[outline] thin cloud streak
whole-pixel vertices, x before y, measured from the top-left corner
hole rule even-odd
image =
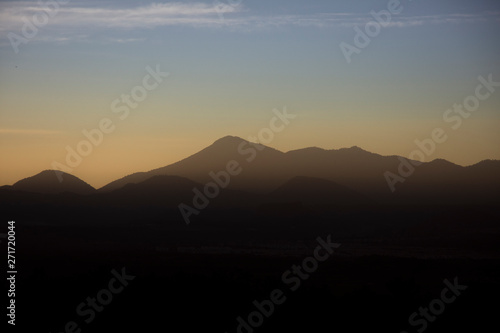
[[[68,33],[74,40],[80,40],[81,28],[125,30],[136,29],[150,29],[167,26],[186,26],[196,28],[228,28],[233,30],[250,31],[291,26],[302,27],[328,28],[333,27],[350,27],[367,23],[373,19],[369,14],[349,13],[328,13],[301,15],[252,16],[243,5],[233,6],[217,6],[207,3],[176,3],[154,3],[150,5],[130,8],[81,7],[69,5],[61,5],[56,15],[48,19],[48,23],[44,28],[51,29],[46,33],[54,33],[65,34],[64,41],[69,40]],[[480,14],[454,14],[427,16],[393,16],[387,27],[403,28],[429,24],[454,24],[484,21],[492,18],[498,20],[500,16],[499,12],[488,12]],[[42,15],[43,9],[34,2],[6,2],[0,8],[0,37],[6,38],[9,31],[20,34],[24,20],[32,18],[34,14]],[[138,41],[134,39],[116,38],[108,41],[120,43]],[[71,33],[73,27],[76,33]]]

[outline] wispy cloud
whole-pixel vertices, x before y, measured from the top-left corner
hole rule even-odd
[[[62,37],[65,41],[70,38],[79,39],[82,29],[112,29],[116,30],[145,29],[168,26],[187,26],[195,28],[218,28],[223,27],[236,30],[255,30],[289,26],[325,28],[332,27],[351,27],[358,24],[364,24],[372,19],[369,14],[349,13],[326,13],[303,15],[254,15],[242,5],[232,6],[216,6],[211,3],[192,2],[188,3],[175,2],[163,3],[154,3],[149,5],[130,8],[120,8],[79,6],[71,3],[65,5],[61,5],[56,14],[49,18],[46,28],[63,35],[52,39],[61,41]],[[26,19],[30,20],[35,15],[42,15],[44,10],[37,2],[27,1],[15,2],[3,2],[0,8],[0,37],[6,37],[9,31],[19,33]],[[475,22],[487,20],[493,18],[498,20],[500,13],[489,13],[479,14],[456,14],[425,16],[394,16],[388,27],[409,27],[430,24],[441,24]],[[139,41],[132,38],[113,38],[108,41],[121,43]]]
[[[49,18],[47,26],[53,26],[57,25],[77,27],[136,28],[152,28],[158,26],[178,25],[203,26],[220,24],[219,14],[221,13],[225,15],[241,11],[241,6],[229,6],[217,7],[211,4],[203,3],[154,3],[146,6],[131,8],[82,7],[67,5],[61,5],[57,11],[53,11],[53,16]],[[11,27],[21,27],[26,18],[30,19],[34,15],[44,15],[45,10],[35,2],[26,2],[7,2],[2,5],[0,11],[0,20],[3,26],[3,32]]]

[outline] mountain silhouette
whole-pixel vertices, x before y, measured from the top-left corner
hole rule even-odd
[[[472,166],[463,167],[442,159],[436,159],[432,161],[418,166],[414,174],[406,179],[403,185],[399,187],[398,197],[403,200],[410,201],[438,201],[452,204],[457,202],[480,203],[498,202],[500,199],[500,161],[483,161]]]
[[[89,194],[96,191],[93,187],[82,180],[70,174],[59,171],[64,180],[60,182],[55,170],[45,170],[36,175],[23,179],[17,182],[9,188],[12,190],[40,193],[58,193],[69,192],[79,194]]]
[[[440,200],[454,201],[457,196],[462,200],[467,196],[474,195],[477,200],[489,199],[498,201],[500,184],[500,161],[484,161],[472,166],[463,167],[441,159],[425,162],[415,167],[412,174],[396,185],[398,196],[391,192],[384,174],[390,172],[397,175],[403,158],[396,156],[384,156],[366,151],[358,147],[327,150],[313,147],[283,152],[233,136],[225,136],[204,149],[176,163],[146,172],[135,173],[112,182],[101,188],[99,192],[108,192],[122,187],[130,183],[138,183],[157,175],[173,175],[187,178],[201,184],[213,181],[209,174],[223,172],[226,168],[229,161],[236,161],[241,168],[241,173],[232,177],[228,188],[264,194],[273,191],[294,177],[306,177],[324,179],[345,187],[363,195],[383,201],[406,201],[415,199],[431,201],[440,196]]]
[[[410,175],[405,175],[402,181],[396,184],[397,193],[391,191],[384,175],[388,172],[399,176],[402,161],[409,161],[398,156],[384,156],[369,152],[357,147],[327,150],[315,147],[311,147],[284,152],[234,136],[225,136],[198,152],[173,164],[146,172],[137,172],[114,181],[97,190],[100,194],[113,193],[115,197],[137,197],[137,201],[147,197],[171,197],[173,202],[181,197],[186,200],[193,196],[193,187],[202,188],[216,178],[227,179],[228,185],[220,192],[234,195],[233,203],[252,194],[260,194],[263,198],[275,200],[280,196],[280,201],[324,202],[336,198],[342,202],[366,201],[368,197],[379,202],[416,203],[496,202],[500,201],[500,161],[486,160],[471,166],[463,167],[442,159],[438,159],[415,166]],[[5,189],[43,193],[53,193],[72,192],[78,194],[88,194],[96,191],[91,186],[74,176],[63,173],[63,182],[59,181],[54,171],[46,170],[37,175],[24,179]],[[229,169],[233,172],[230,176]]]
[[[153,176],[160,175],[174,175],[184,177],[203,184],[212,180],[209,175],[210,172],[218,172],[226,169],[228,162],[233,160],[238,162],[243,170],[237,177],[233,177],[229,186],[238,189],[260,189],[263,187],[267,189],[271,189],[277,186],[289,177],[283,178],[278,167],[283,153],[275,149],[258,144],[252,143],[237,137],[231,136],[226,136],[216,141],[212,144],[199,152],[171,165],[146,172],[133,174],[112,182],[98,190],[104,192],[111,191],[124,186],[129,183],[135,183],[143,181]],[[259,179],[263,181],[268,181],[271,183],[264,186],[260,183],[255,184],[253,179]],[[253,157],[252,153],[256,153],[254,158],[250,163],[246,160]],[[243,151],[243,154],[238,151]]]
[[[112,182],[98,190],[103,192],[110,191],[124,186],[129,183],[137,183],[155,175],[175,175],[185,177],[200,183],[205,183],[210,181],[209,173],[225,170],[228,162],[232,160],[237,161],[243,171],[231,180],[230,187],[236,189],[247,190],[259,192],[269,192],[286,181],[296,176],[307,176],[328,179],[347,186],[353,183],[360,183],[362,187],[372,186],[373,181],[380,187],[385,185],[385,180],[380,174],[391,167],[396,169],[399,162],[395,157],[385,157],[365,151],[357,147],[335,150],[326,150],[319,148],[308,148],[290,151],[286,153],[233,136],[226,136],[216,141],[211,145],[197,153],[173,164],[144,173],[136,173]]]

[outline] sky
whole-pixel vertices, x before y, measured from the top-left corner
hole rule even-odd
[[[414,0],[356,1],[240,0],[159,2],[139,1],[0,1],[0,185],[9,184],[58,165],[97,188],[133,172],[146,171],[173,163],[198,151],[224,136],[254,137],[268,126],[277,109],[297,116],[267,144],[283,151],[313,146],[329,149],[357,146],[377,154],[409,156],[418,147],[414,141],[430,139],[435,128],[442,128],[448,140],[436,144],[433,152],[425,156],[426,161],[443,158],[460,165],[471,165],[485,159],[500,159],[500,86],[481,100],[477,107],[459,122],[443,119],[447,111],[476,93],[479,77],[500,83],[500,3],[495,0]],[[78,147],[88,155],[68,160],[68,149],[78,152]],[[94,134],[94,143],[87,147],[84,131]],[[373,12],[390,14],[381,16],[382,24],[374,22]],[[136,96],[128,105],[123,95]]]

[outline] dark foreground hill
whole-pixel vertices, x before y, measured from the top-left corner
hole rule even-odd
[[[55,170],[45,170],[36,175],[20,180],[11,186],[10,189],[14,190],[39,193],[60,193],[67,192],[79,194],[88,194],[96,191],[93,187],[82,180],[70,174],[59,171],[56,171],[64,178],[59,178]]]

